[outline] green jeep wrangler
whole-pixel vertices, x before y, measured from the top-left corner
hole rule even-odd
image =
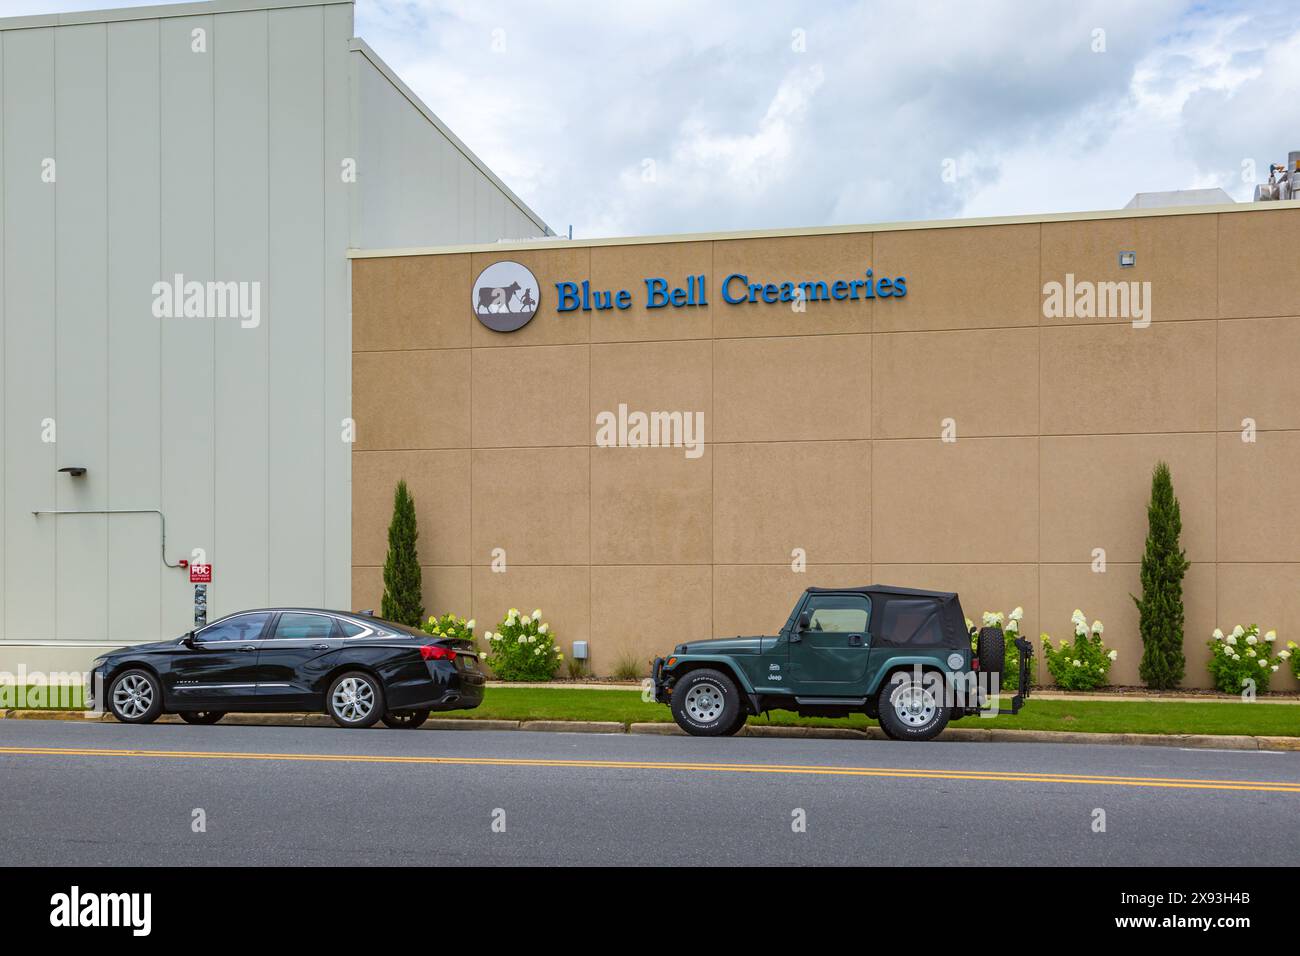
[[[1019,654],[1019,693],[1011,699],[1011,708],[991,709],[1006,656],[1001,628],[982,628],[974,653],[957,594],[880,585],[849,588],[809,588],[798,601],[778,635],[710,639],[679,644],[669,657],[655,659],[652,674],[654,700],[668,704],[678,725],[694,736],[719,736],[737,734],[750,715],[786,709],[804,716],[844,717],[856,711],[878,719],[883,732],[892,739],[928,740],[938,735],[950,720],[973,714],[1017,713],[1028,694],[1031,645],[1026,639],[1014,641]]]

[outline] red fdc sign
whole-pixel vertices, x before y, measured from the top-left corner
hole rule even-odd
[[[212,579],[212,564],[190,564],[189,571],[190,583],[210,583]]]

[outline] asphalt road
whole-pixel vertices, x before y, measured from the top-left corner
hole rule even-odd
[[[931,743],[459,731],[343,730],[304,727],[155,725],[143,727],[73,721],[3,720],[0,728],[0,857],[12,863],[87,865],[536,864],[675,865],[1016,864],[1247,865],[1293,864],[1300,856],[1300,754],[1082,745]],[[1098,809],[1105,813],[1105,832],[1093,832]],[[195,810],[202,810],[206,831],[195,832]]]

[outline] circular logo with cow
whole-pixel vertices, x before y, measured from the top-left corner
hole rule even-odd
[[[533,318],[539,308],[540,286],[534,274],[526,267],[514,261],[505,260],[497,262],[483,269],[474,284],[472,292],[472,308],[475,316],[487,328],[500,332],[511,332],[523,327]]]

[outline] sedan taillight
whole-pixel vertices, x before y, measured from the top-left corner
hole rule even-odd
[[[443,660],[454,661],[456,651],[436,645],[422,645],[420,648],[421,655],[424,660]]]

